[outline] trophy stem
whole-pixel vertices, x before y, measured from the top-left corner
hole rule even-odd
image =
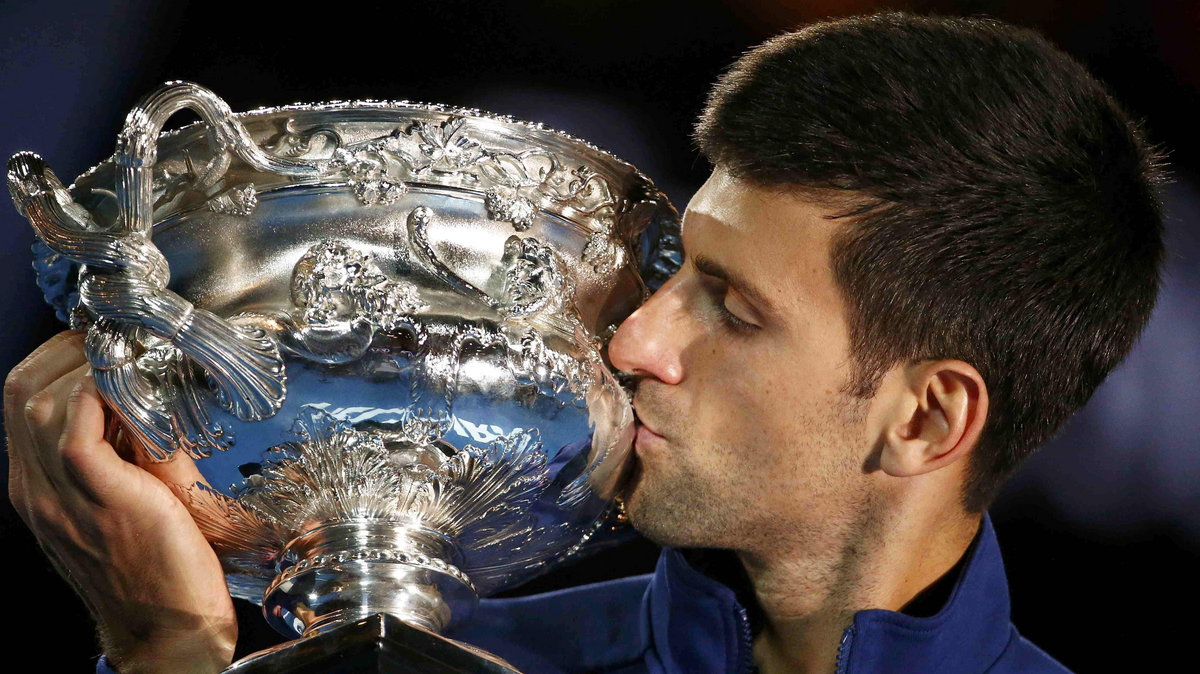
[[[411,523],[380,520],[350,520],[323,524],[294,538],[285,548],[280,572],[264,594],[264,615],[276,630],[288,636],[309,636],[377,614],[389,614],[408,624],[436,633],[469,617],[479,599],[471,581],[456,565],[461,556],[456,546],[440,532]]]

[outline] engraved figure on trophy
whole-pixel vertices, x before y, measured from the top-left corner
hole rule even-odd
[[[262,604],[268,621],[284,634],[309,638],[236,663],[234,672],[285,668],[314,638],[349,645],[370,615],[383,614],[436,635],[469,618],[477,598],[519,583],[578,551],[609,515],[627,468],[633,421],[629,398],[605,365],[605,342],[619,322],[679,266],[677,213],[664,196],[636,169],[588,143],[534,124],[472,110],[376,101],[291,106],[234,114],[220,98],[193,83],[170,82],[144,98],[129,115],[113,156],[65,187],[37,155],[23,151],[10,159],[8,183],[14,202],[37,230],[38,282],[61,318],[87,331],[86,350],[98,388],[134,445],[153,459],[194,461],[196,482],[174,487],[223,562],[232,595]],[[377,619],[367,639],[423,639],[421,649],[448,652],[441,662],[511,671],[491,659],[425,633],[408,637],[393,619]],[[162,134],[165,120],[184,107],[196,110],[204,121]]]

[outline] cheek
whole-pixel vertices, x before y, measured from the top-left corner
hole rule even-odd
[[[732,455],[734,461],[752,460],[771,470],[793,473],[797,466],[819,466],[826,457],[828,447],[846,445],[844,398],[840,392],[842,370],[827,364],[803,362],[794,349],[781,352],[771,349],[730,344],[709,351],[710,360],[705,363],[693,363],[694,407],[686,412],[696,440],[710,439],[716,453]],[[720,452],[722,445],[732,451]]]
[[[685,418],[690,420],[694,439],[713,447],[713,452],[721,460],[777,464],[780,453],[773,448],[794,440],[797,434],[795,409],[805,406],[797,397],[798,382],[772,358],[762,358],[762,350],[752,354],[732,347],[717,351],[702,370],[693,370],[694,398]]]

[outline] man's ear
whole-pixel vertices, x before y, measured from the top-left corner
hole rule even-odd
[[[887,474],[899,477],[915,476],[933,471],[953,463],[966,456],[976,444],[982,432],[988,411],[988,397],[985,381],[973,366],[958,360],[922,361],[911,366],[903,373],[905,383],[898,402],[886,422],[880,466]]]

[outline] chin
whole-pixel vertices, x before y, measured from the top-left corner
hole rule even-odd
[[[639,460],[633,469],[625,493],[626,512],[633,528],[646,538],[661,546],[676,547],[710,547],[714,542],[705,530],[713,523],[694,500],[695,492],[682,485],[663,485],[647,478],[642,464]],[[688,494],[683,498],[674,498],[680,494]]]
[[[624,501],[625,511],[636,529],[636,519],[633,511],[640,509],[644,479],[644,471],[642,462],[635,458],[626,481],[622,489],[621,497]]]
[[[628,481],[624,490],[625,510],[632,527],[645,537],[660,545],[667,544],[659,539],[655,518],[647,513],[646,483],[643,465],[640,460],[636,460],[633,467]],[[653,510],[652,506],[648,509]]]

